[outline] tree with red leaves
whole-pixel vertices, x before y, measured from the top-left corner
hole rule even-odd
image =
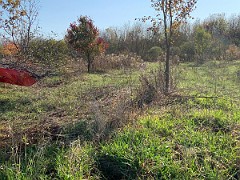
[[[88,17],[86,16],[82,16],[78,19],[78,23],[71,23],[66,35],[65,38],[66,41],[69,45],[71,47],[78,52],[82,54],[87,63],[88,72],[91,72],[92,65],[94,60],[94,57],[105,51],[108,46],[106,42],[100,37],[99,36],[99,30],[93,25],[93,21]]]

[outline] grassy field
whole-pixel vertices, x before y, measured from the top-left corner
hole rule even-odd
[[[134,70],[117,70],[102,74],[84,74],[58,75],[47,78],[30,88],[7,85],[1,85],[0,90],[0,145],[1,149],[0,158],[0,179],[150,179],[240,179],[240,78],[238,74],[240,66],[240,61],[221,62],[208,62],[200,66],[190,63],[181,64],[173,69],[177,88],[174,97],[158,97],[149,104],[140,108],[135,106],[136,97],[141,90],[139,75],[150,76],[159,64],[154,63],[148,64],[148,68],[144,71]]]

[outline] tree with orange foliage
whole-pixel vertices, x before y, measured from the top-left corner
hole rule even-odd
[[[3,44],[3,46],[1,50],[1,54],[5,56],[11,56],[16,55],[19,51],[19,50],[14,43],[10,42],[8,43]]]

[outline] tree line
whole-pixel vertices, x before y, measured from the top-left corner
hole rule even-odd
[[[173,35],[173,45],[170,52],[172,56],[177,56],[179,60],[184,62],[191,61],[195,61],[199,63],[203,63],[209,60],[231,60],[240,58],[239,50],[240,46],[240,15],[232,15],[231,17],[227,17],[223,14],[214,14],[203,20],[196,20],[190,23],[185,23],[181,25]],[[122,27],[114,28],[109,28],[101,32],[103,36],[109,44],[109,47],[106,52],[109,53],[123,53],[132,52],[142,56],[143,59],[147,61],[155,61],[161,58],[162,53],[165,52],[164,37],[164,33],[162,28],[155,32],[148,30],[148,25],[138,22],[132,25],[129,24]]]
[[[35,61],[44,64],[58,66],[65,63],[69,57],[75,57],[79,54],[86,55],[89,63],[93,60],[91,56],[85,49],[85,53],[76,53],[76,45],[74,51],[69,39],[69,31],[66,30],[66,36],[61,40],[57,40],[53,37],[47,37],[39,35],[37,23],[38,13],[39,9],[37,0],[2,0],[1,7],[2,16],[0,21],[2,30],[2,41],[0,49],[1,55],[5,57],[18,54],[19,58],[29,61]],[[227,17],[223,14],[214,14],[203,20],[197,20],[190,22],[185,21],[178,24],[173,24],[174,30],[171,34],[171,39],[169,51],[170,59],[175,62],[181,62],[194,61],[198,63],[203,63],[209,60],[231,60],[240,58],[240,15],[234,15]],[[150,61],[165,60],[167,49],[164,29],[163,25],[154,27],[154,25],[145,23],[141,21],[137,21],[133,24],[127,24],[122,27],[110,27],[101,31],[97,29],[95,33],[97,37],[93,37],[95,44],[106,42],[103,49],[99,49],[94,46],[88,46],[94,49],[92,53],[101,52],[105,52],[105,54],[122,54],[133,53],[142,57],[143,60]],[[78,45],[79,52],[83,50],[84,45]],[[92,64],[88,64],[88,70]],[[93,23],[91,19],[86,20]],[[175,7],[179,9],[181,7]]]

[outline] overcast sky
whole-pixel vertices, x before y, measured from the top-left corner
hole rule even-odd
[[[40,0],[39,21],[39,25],[42,29],[41,31],[46,35],[50,35],[52,31],[58,35],[58,38],[62,38],[64,35],[70,23],[76,21],[80,15],[85,15],[89,16],[93,19],[94,23],[98,28],[102,30],[111,27],[120,27],[129,22],[134,23],[134,19],[143,17],[145,15],[154,15],[154,11],[151,5],[150,0]],[[225,13],[227,17],[233,14],[240,14],[240,0],[198,0],[197,7],[192,14],[195,18],[203,19],[207,17],[211,14],[220,13]]]

